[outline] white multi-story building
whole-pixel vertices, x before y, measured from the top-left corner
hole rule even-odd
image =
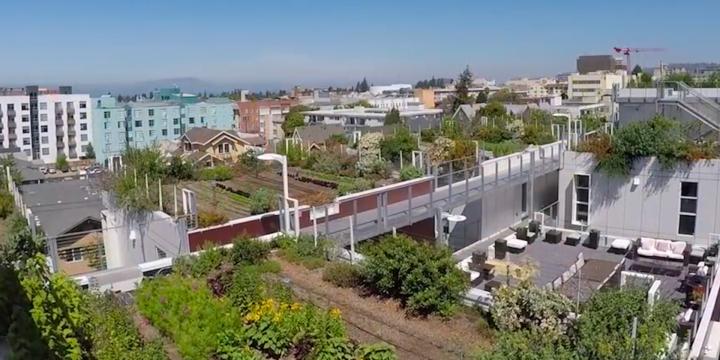
[[[0,123],[3,127],[0,131],[0,144],[4,148],[18,149],[26,154],[29,160],[41,160],[46,163],[54,163],[60,154],[64,154],[68,160],[77,160],[84,157],[92,137],[92,113],[90,109],[90,96],[86,94],[72,94],[72,88],[64,85],[58,89],[47,89],[36,86],[28,86],[24,88],[0,88]]]
[[[626,73],[621,70],[616,72],[608,72],[602,71],[583,74],[576,73],[568,76],[568,98],[571,102],[588,103],[598,103],[611,101],[612,91],[613,87],[617,85],[620,89],[626,86]]]

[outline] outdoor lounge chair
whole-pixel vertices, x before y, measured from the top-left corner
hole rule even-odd
[[[507,247],[516,251],[517,252],[523,251],[527,246],[529,242],[517,238],[516,234],[511,234],[504,239],[507,241]]]

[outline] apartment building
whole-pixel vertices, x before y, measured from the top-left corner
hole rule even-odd
[[[201,100],[196,95],[183,93],[178,88],[154,90],[152,99],[118,104],[113,97],[106,95],[92,100],[93,112],[96,116],[96,130],[93,135],[97,161],[108,165],[108,160],[123,153],[127,147],[142,148],[156,144],[160,141],[178,139],[188,129],[196,127],[204,127],[223,130],[230,130],[235,128],[233,109],[233,102],[226,98],[212,98]]]
[[[260,134],[268,143],[275,139],[281,139],[284,135],[281,126],[286,114],[289,112],[291,107],[298,105],[298,101],[293,99],[265,99],[267,100],[247,101],[237,101],[235,104],[235,116],[237,120],[237,128],[239,132],[243,133]]]
[[[577,73],[570,75],[568,79],[568,100],[572,102],[590,104],[588,103],[610,102],[611,100],[613,87],[624,88],[627,80],[626,74],[622,71],[610,72],[599,71],[585,74]]]
[[[385,117],[388,110],[372,108],[359,108],[347,109],[319,110],[305,112],[305,123],[312,124],[340,125],[349,130],[354,130],[365,127],[381,127],[385,125]],[[400,111],[400,117],[403,121],[411,130],[415,132],[432,127],[438,126],[442,118],[443,109],[421,109],[419,110],[410,110]]]
[[[70,160],[77,160],[84,156],[88,145],[91,141],[92,129],[92,113],[90,109],[90,97],[86,94],[73,94],[71,86],[63,86],[56,89],[39,88],[38,86],[27,86],[23,88],[0,88],[0,144],[4,148],[18,148],[31,160],[40,160],[46,163],[54,163],[59,155],[63,154]]]

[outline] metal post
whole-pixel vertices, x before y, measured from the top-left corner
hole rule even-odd
[[[376,221],[378,232],[382,232],[381,226],[382,220],[382,194],[378,194],[376,197],[376,201],[377,217]]]
[[[465,203],[467,206],[469,194],[469,178],[468,174],[467,163],[465,163],[465,173],[464,171],[465,179]]]
[[[350,230],[350,260],[351,264],[354,264],[354,255],[355,251],[354,242],[354,223],[352,217],[348,217]]]
[[[508,178],[509,180],[512,176],[512,157],[509,157],[508,160]]]
[[[329,205],[325,205],[325,236],[329,236]]]
[[[388,196],[387,192],[383,192],[381,195],[382,205],[382,211],[383,217],[382,215],[383,230],[384,232],[387,228],[388,210],[388,208],[387,210],[388,202]]]
[[[453,171],[454,173],[452,162],[450,162],[450,172],[449,176],[448,193],[448,205],[452,200],[452,195],[453,175]]]
[[[289,204],[288,205],[289,192],[288,179],[287,158],[283,157],[281,161],[282,166],[283,188],[283,194],[284,216],[286,229],[285,230],[286,233],[289,233],[290,227]]]
[[[313,222],[313,232],[314,244],[316,248],[317,246],[318,234],[317,221],[317,217],[315,211],[315,207],[314,205],[311,209],[311,213]]]
[[[484,175],[484,166],[482,165],[480,165],[480,172],[481,188],[481,192],[484,192],[485,182]]]
[[[357,208],[357,199],[353,199],[353,219],[354,223],[357,223],[357,215],[358,211]]]
[[[499,162],[497,160],[495,163],[495,186],[499,185],[498,184],[498,181],[499,165],[498,166]]]
[[[408,186],[407,196],[408,204],[408,225],[411,225],[412,223],[412,186]]]

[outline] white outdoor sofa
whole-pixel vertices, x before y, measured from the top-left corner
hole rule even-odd
[[[643,237],[639,239],[639,244],[637,248],[637,254],[641,256],[663,258],[674,260],[684,260],[686,256],[687,243],[682,241],[673,241]]]

